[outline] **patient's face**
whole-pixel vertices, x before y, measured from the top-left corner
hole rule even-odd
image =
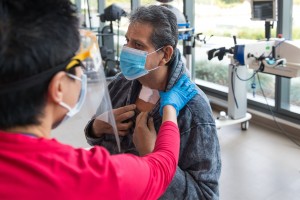
[[[125,35],[127,43],[127,46],[132,48],[144,51],[146,51],[149,53],[153,51],[155,51],[155,49],[151,42],[151,38],[150,38],[152,34],[153,28],[150,24],[144,24],[137,22],[135,23],[131,23],[128,28],[126,35]]]
[[[148,55],[145,67],[148,71],[149,70],[153,69],[160,65],[161,60],[165,54],[161,51],[155,52],[155,48],[153,44],[152,45],[151,36],[153,31],[153,27],[149,24],[136,22],[129,25],[126,35],[125,35],[128,47],[140,50],[145,51],[152,54]],[[153,71],[152,71],[148,74],[138,79],[142,84],[151,88],[156,89],[152,87],[151,86],[151,82],[155,81],[156,78],[159,73],[160,69],[159,68]]]

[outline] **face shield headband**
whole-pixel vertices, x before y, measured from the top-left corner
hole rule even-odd
[[[100,63],[102,62],[100,53],[99,49],[95,43],[96,38],[93,38],[91,32],[80,30],[80,34],[81,34],[82,38],[81,45],[79,52],[73,57],[68,59],[62,63],[54,67],[24,79],[19,80],[15,82],[9,83],[0,84],[0,94],[8,93],[12,91],[15,91],[28,88],[44,81],[51,78],[55,74],[60,71],[68,71],[72,68],[81,66],[85,72],[87,70],[85,66],[89,67],[93,66],[93,70],[97,71],[102,64]],[[88,43],[93,43],[93,46]],[[82,36],[85,35],[85,37]]]
[[[93,35],[93,33],[85,30],[80,30],[81,40],[81,45],[79,50],[77,54],[73,57],[68,59],[64,62],[54,67],[42,72],[21,80],[12,83],[8,83],[0,84],[0,94],[8,93],[12,91],[16,91],[30,87],[40,83],[50,78],[58,72],[61,71],[67,71],[74,67],[80,66],[83,67],[90,67],[86,70],[91,70],[98,71],[101,65],[102,65],[102,61],[97,41],[96,36]]]
[[[13,91],[13,92],[31,87],[44,81],[51,78],[54,75],[58,72],[64,70],[65,70],[66,64],[67,66],[71,59],[66,59],[68,60],[58,65],[57,66],[42,72],[29,77],[15,82],[2,84],[0,86],[0,94],[3,94],[8,93]]]

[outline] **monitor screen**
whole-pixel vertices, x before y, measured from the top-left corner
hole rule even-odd
[[[253,1],[252,10],[252,19],[255,20],[276,20],[276,16],[274,6],[274,1],[270,0],[272,1]]]

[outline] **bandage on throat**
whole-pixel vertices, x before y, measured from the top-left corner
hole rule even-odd
[[[160,97],[159,94],[158,90],[152,89],[145,86],[142,86],[142,88],[139,95],[139,98],[144,101],[152,104],[156,104]]]

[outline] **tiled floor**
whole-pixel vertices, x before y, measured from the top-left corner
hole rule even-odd
[[[222,173],[220,181],[220,199],[223,200],[300,200],[300,147],[296,145],[283,135],[279,133],[272,132],[263,127],[250,123],[248,131],[242,131],[239,124],[223,127],[218,132],[221,147],[222,161]],[[86,123],[89,120],[79,115],[65,123],[63,127],[53,131],[52,136],[65,143],[78,147],[86,147],[90,146],[86,143],[82,129]]]
[[[275,133],[262,127],[250,123],[248,131],[242,131],[239,124],[221,128],[218,133],[221,147],[222,161],[223,162],[222,169],[220,192],[221,199],[228,200],[300,200],[300,147],[296,145],[280,133]]]

